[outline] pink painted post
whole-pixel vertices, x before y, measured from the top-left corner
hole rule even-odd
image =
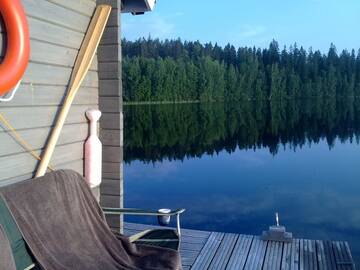
[[[86,111],[86,115],[90,122],[90,135],[87,140],[85,144],[85,178],[90,187],[95,187],[100,185],[102,178],[102,144],[97,135],[97,122],[101,116],[101,111],[94,109]]]

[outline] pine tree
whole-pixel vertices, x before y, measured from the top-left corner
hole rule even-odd
[[[167,101],[196,100],[209,101],[228,100],[283,99],[309,98],[313,97],[317,99],[345,97],[360,97],[360,51],[356,54],[354,50],[350,52],[345,50],[338,54],[335,44],[331,44],[328,53],[324,54],[311,48],[307,51],[296,44],[291,45],[288,50],[285,46],[280,52],[278,41],[273,40],[266,49],[252,47],[240,47],[236,49],[232,44],[227,44],[224,48],[216,44],[202,44],[198,41],[165,40],[153,39],[150,36],[146,39],[142,38],[135,41],[123,40],[123,69],[124,101]]]

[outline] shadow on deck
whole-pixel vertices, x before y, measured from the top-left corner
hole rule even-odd
[[[240,270],[245,269],[254,270],[258,269],[271,270],[351,270],[356,269],[354,264],[348,242],[299,239],[294,239],[292,243],[285,243],[266,241],[260,240],[258,236],[227,233],[200,231],[196,230],[182,229],[181,255],[184,270],[191,269],[196,269],[200,270],[211,269],[217,270],[226,269],[233,269]],[[150,228],[159,228],[154,226],[132,223],[124,223],[124,234],[131,235]]]

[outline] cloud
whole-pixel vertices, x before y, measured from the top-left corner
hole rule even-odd
[[[173,16],[176,17],[184,16],[186,14],[184,12],[180,11],[176,12],[175,12]]]
[[[122,31],[124,37],[131,40],[143,37],[147,37],[150,36],[154,38],[160,38],[160,39],[172,37],[175,32],[175,25],[166,17],[159,16],[158,14],[152,14],[150,17],[150,15],[142,17],[128,18],[128,17],[123,20]],[[180,14],[175,16],[181,16]]]
[[[274,38],[271,37],[267,27],[260,25],[244,24],[236,27],[230,30],[226,36],[227,42],[234,44],[236,46],[250,45],[250,46],[254,45],[262,47],[263,46],[267,46],[269,42]]]
[[[261,36],[265,34],[266,32],[266,27],[260,25],[254,26],[248,25],[244,25],[240,27],[240,37],[245,38],[251,38]]]

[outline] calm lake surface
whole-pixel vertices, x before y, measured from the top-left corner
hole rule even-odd
[[[274,222],[274,213],[279,211],[281,223],[297,238],[345,240],[349,241],[356,263],[360,265],[360,147],[358,143],[360,132],[360,101],[355,100],[331,101],[310,101],[303,100],[278,103],[252,102],[243,102],[235,104],[192,104],[124,106],[125,128],[124,134],[125,148],[124,184],[125,188],[124,202],[126,207],[187,209],[182,218],[182,227],[196,229],[253,234],[258,235]],[[131,218],[126,221],[157,223],[154,218]]]

